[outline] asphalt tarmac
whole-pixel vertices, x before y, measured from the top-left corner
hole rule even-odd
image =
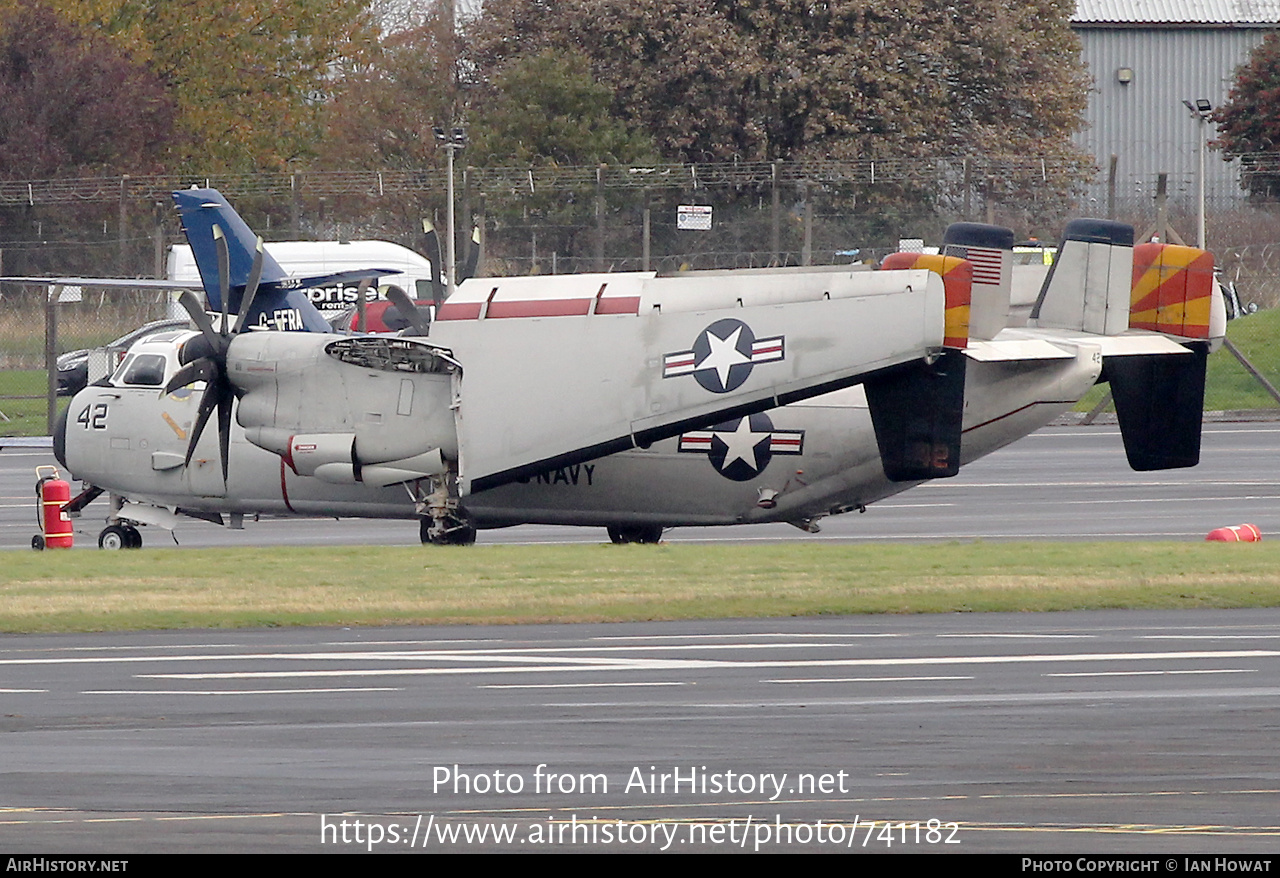
[[[4,637],[0,650],[4,714],[0,725],[0,849],[30,853],[466,851],[470,850],[1023,853],[1274,853],[1280,829],[1280,766],[1273,757],[1280,706],[1280,610],[825,618],[610,625],[332,630],[317,629]]]
[[[1212,528],[1250,522],[1266,533],[1280,532],[1280,478],[1273,462],[1280,460],[1280,423],[1207,423],[1204,432],[1201,463],[1195,468],[1149,473],[1132,472],[1127,465],[1116,426],[1048,427],[962,469],[957,477],[928,483],[854,513],[823,519],[821,534],[811,536],[784,524],[669,530],[663,538],[675,542],[700,541],[808,540],[829,541],[1012,540],[1201,539]],[[246,523],[244,530],[232,530],[193,520],[183,522],[172,535],[158,528],[144,528],[145,548],[182,546],[295,545],[410,545],[418,543],[416,522],[279,518]],[[35,466],[54,463],[50,451],[6,446],[0,452],[0,548],[28,548],[35,530]],[[606,539],[603,529],[532,525],[480,532],[479,543],[599,542]],[[77,520],[76,546],[96,549],[106,501],[98,500]]]
[[[1266,854],[1276,850],[1280,772],[1273,755],[1280,710],[1280,610],[829,618],[572,626],[215,631],[0,637],[0,846],[29,853],[485,851],[814,851],[1060,854]],[[1203,462],[1195,469],[1152,474],[1130,473],[1112,427],[1047,429],[965,469],[957,479],[925,485],[859,514],[830,519],[818,537],[785,526],[671,530],[670,540],[1201,539],[1210,528],[1249,521],[1269,535],[1277,532],[1275,461],[1280,426],[1225,423],[1206,427]],[[235,532],[193,522],[178,529],[183,546],[417,542],[411,522],[264,521]],[[8,448],[0,453],[0,543],[20,550],[35,531],[34,468],[48,452]],[[597,530],[526,527],[481,533],[484,542],[601,541]]]

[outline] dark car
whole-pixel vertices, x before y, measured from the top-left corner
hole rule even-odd
[[[71,396],[83,389],[88,383],[88,364],[90,351],[86,349],[66,352],[57,358],[57,396]],[[190,327],[190,321],[184,318],[169,318],[150,322],[110,342],[106,347],[113,359],[109,373],[133,344],[143,338],[162,332]]]

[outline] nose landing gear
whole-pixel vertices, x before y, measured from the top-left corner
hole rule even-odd
[[[123,523],[108,525],[99,535],[98,544],[100,549],[113,550],[142,548],[142,537],[140,531],[131,524]]]

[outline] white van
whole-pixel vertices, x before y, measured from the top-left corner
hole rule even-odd
[[[395,243],[374,240],[297,242],[270,242],[265,245],[267,250],[291,276],[312,277],[368,268],[393,269],[403,273],[382,278],[376,292],[371,288],[368,293],[369,301],[384,297],[389,288],[398,287],[412,298],[419,300],[432,300],[431,261],[418,253]],[[326,318],[334,317],[357,303],[358,284],[352,283],[304,290],[310,300]],[[173,245],[169,254],[167,274],[170,280],[200,280],[199,272],[188,244]]]

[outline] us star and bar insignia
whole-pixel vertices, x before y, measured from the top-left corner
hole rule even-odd
[[[665,354],[663,366],[663,378],[669,378],[692,374],[699,384],[710,392],[725,393],[734,390],[746,381],[756,364],[785,360],[784,336],[757,339],[749,326],[740,320],[725,317],[703,330],[690,350]]]
[[[683,453],[705,453],[718,473],[734,481],[747,481],[761,474],[775,454],[798,455],[803,453],[804,430],[776,430],[767,414],[761,413],[718,424],[708,430],[693,431],[680,435],[678,450]]]

